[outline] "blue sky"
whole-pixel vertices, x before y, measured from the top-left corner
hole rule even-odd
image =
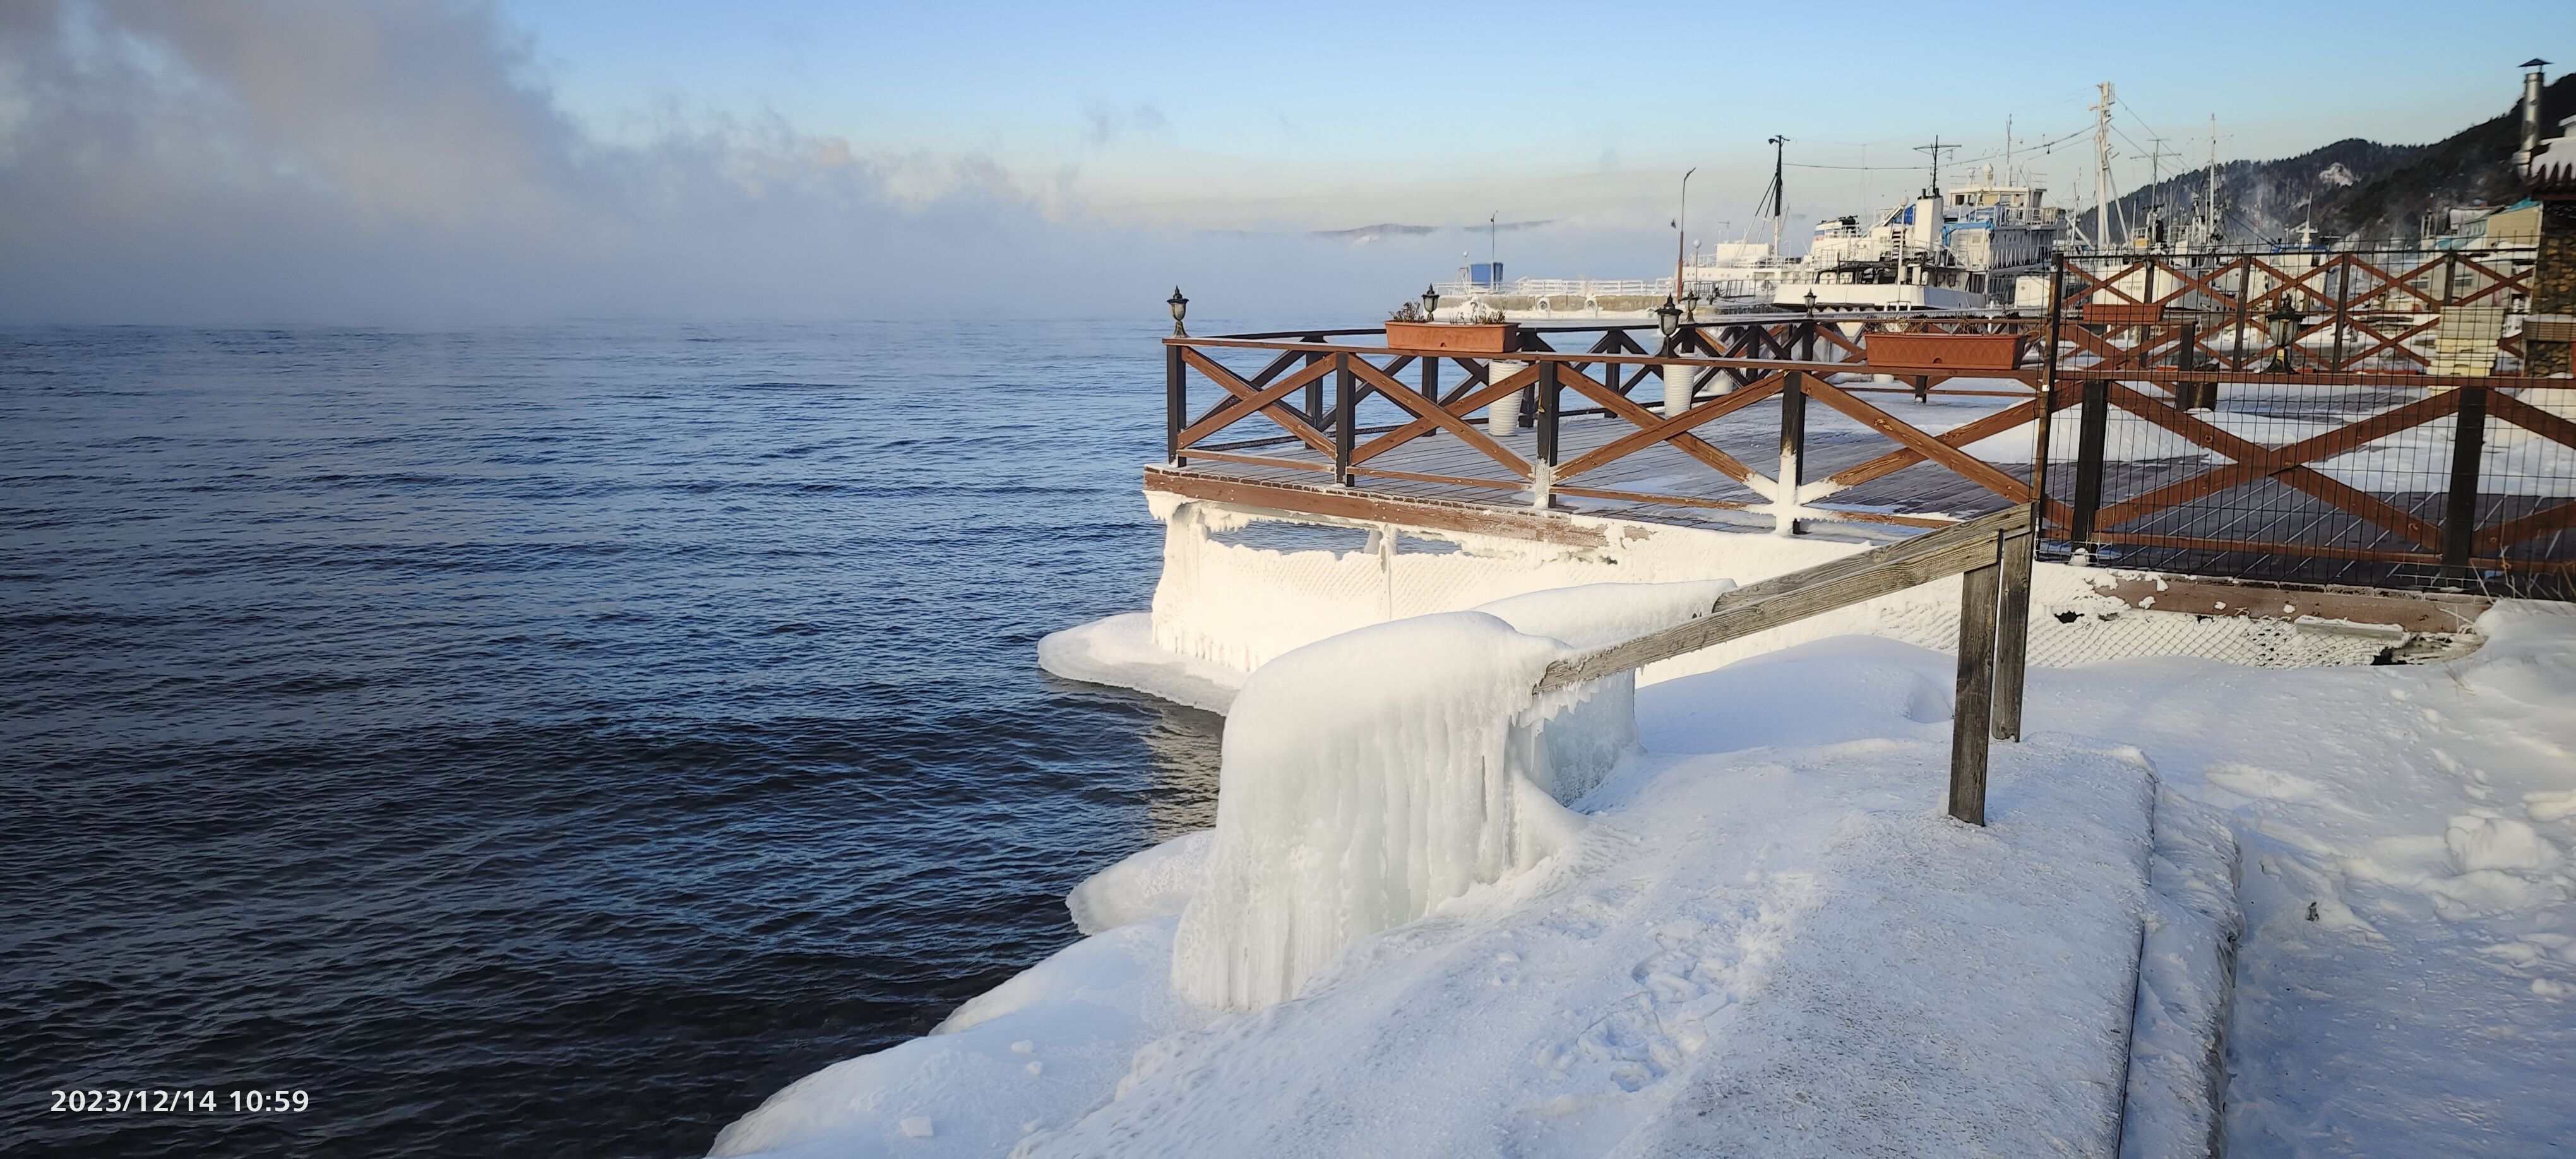
[[[1545,223],[1500,238],[1516,274],[1633,278],[1669,262],[1677,181],[1692,165],[1690,236],[1708,241],[1752,229],[1772,133],[1788,134],[1792,219],[1859,211],[1907,194],[1923,181],[1916,146],[1938,135],[1969,159],[2001,150],[2006,122],[2061,204],[2091,200],[2088,125],[2097,80],[2120,86],[2118,187],[2143,183],[2153,137],[2196,166],[2215,112],[2222,158],[2285,156],[2347,136],[2427,142],[2510,107],[2525,57],[2576,54],[2576,5],[2496,4],[2456,12],[2392,6],[2159,5],[2129,28],[2095,10],[1908,6],[1127,5],[877,5],[649,0],[19,0],[0,12],[0,321],[510,321],[565,316],[884,317],[976,311],[1152,313],[1175,281],[1239,313],[1313,317],[1375,312],[1485,249],[1471,222]],[[1323,236],[1391,222],[1431,229]]]
[[[2143,146],[2156,131],[2195,168],[2207,154],[2208,116],[2218,114],[2221,156],[2273,158],[2351,135],[2398,141],[2434,140],[2511,104],[2521,61],[2551,45],[2576,45],[2576,5],[2501,4],[2456,19],[2419,5],[2160,4],[2132,31],[2107,11],[2023,9],[2020,15],[1929,5],[1631,5],[1610,16],[1576,5],[855,5],[799,2],[740,5],[523,0],[505,6],[506,20],[530,34],[566,108],[606,133],[667,102],[763,111],[891,153],[978,154],[1033,182],[1066,174],[1095,205],[1226,226],[1288,221],[1328,229],[1391,219],[1468,220],[1510,200],[1521,217],[1664,214],[1666,175],[1697,164],[1713,211],[1743,218],[1767,177],[1765,136],[1789,134],[1793,161],[1886,169],[1801,171],[1792,207],[1845,211],[1916,182],[1912,148],[1938,134],[1979,154],[2000,148],[2008,115],[2025,143],[2084,130],[2098,80],[2119,85],[2123,130]],[[2078,140],[2039,160],[2064,195],[2090,176],[2089,141]],[[2119,182],[2144,181],[2143,156],[2120,161]]]

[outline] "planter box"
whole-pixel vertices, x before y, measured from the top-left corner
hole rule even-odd
[[[1390,321],[1386,325],[1386,344],[1390,349],[1500,355],[1509,352],[1516,343],[1517,323],[1433,323]]]
[[[2027,336],[2016,334],[1956,334],[1875,332],[1864,337],[1865,360],[1874,369],[1939,370],[1950,371],[2011,370],[2017,368]]]
[[[2095,301],[2089,301],[2084,304],[2081,317],[2083,322],[2090,324],[2129,325],[2154,325],[2164,321],[2165,309],[2162,305]]]

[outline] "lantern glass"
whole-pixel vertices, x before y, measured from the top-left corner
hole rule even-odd
[[[1654,311],[1661,334],[1668,339],[1676,334],[1680,326],[1681,312],[1672,297],[1668,296],[1666,302]]]
[[[1433,320],[1440,298],[1435,287],[1427,285],[1421,297],[1423,320],[1427,322]]]

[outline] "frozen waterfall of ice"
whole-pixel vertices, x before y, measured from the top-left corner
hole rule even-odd
[[[1501,600],[1481,610],[1416,617],[1357,629],[1289,652],[1253,672],[1232,707],[1225,733],[1217,828],[1206,879],[1183,912],[1174,948],[1173,982],[1190,1000],[1219,1009],[1254,1009],[1285,1000],[1340,949],[1358,939],[1418,918],[1440,903],[1535,864],[1559,847],[1579,822],[1563,805],[1587,792],[1635,742],[1632,674],[1535,700],[1531,691],[1550,660],[1701,614],[1730,583],[1595,585]]]

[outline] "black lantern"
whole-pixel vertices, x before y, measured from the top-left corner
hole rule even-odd
[[[1435,286],[1427,285],[1420,298],[1423,321],[1428,322],[1434,320],[1435,314],[1440,298]]]
[[[1696,325],[1697,319],[1697,312],[1701,299],[1701,295],[1698,287],[1694,286],[1685,291],[1681,300],[1686,312],[1686,320]]]
[[[2302,312],[2293,308],[2285,297],[2273,312],[2266,315],[2273,352],[2267,372],[2287,374],[2295,370],[2291,360],[2291,349],[2296,342],[2304,320]]]
[[[1804,301],[1806,310],[1810,315],[1815,312],[1818,301],[1818,297],[1815,291],[1811,289],[1804,294]]]
[[[1682,312],[1669,294],[1666,301],[1654,310],[1659,330],[1665,341],[1668,349],[1681,324]]]
[[[1183,323],[1188,301],[1176,285],[1173,295],[1167,301],[1174,324],[1173,337],[1187,337]]]

